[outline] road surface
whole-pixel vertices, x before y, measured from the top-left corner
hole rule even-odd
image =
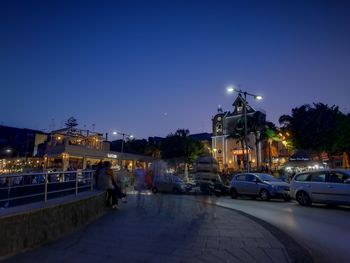
[[[350,207],[336,207],[332,208],[324,205],[317,205],[310,207],[302,207],[294,202],[273,201],[265,202],[259,200],[243,199],[239,199],[235,200],[228,197],[211,198],[213,203],[223,206],[236,209],[263,220],[277,227],[291,236],[301,245],[309,250],[315,261],[324,263],[333,262],[341,263],[350,262]]]

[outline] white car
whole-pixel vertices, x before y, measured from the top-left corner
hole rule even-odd
[[[308,206],[314,203],[319,203],[341,205],[350,205],[350,170],[344,170],[340,169],[338,170],[326,170],[312,171],[300,173],[294,176],[290,184],[291,194],[292,198],[296,199],[301,206]]]

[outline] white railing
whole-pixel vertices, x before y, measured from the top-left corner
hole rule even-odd
[[[0,175],[0,207],[6,208],[7,207],[41,201],[47,202],[51,198],[59,197],[72,194],[78,195],[79,192],[88,191],[94,191],[94,170],[76,170],[78,171],[54,172],[36,173],[14,174]]]

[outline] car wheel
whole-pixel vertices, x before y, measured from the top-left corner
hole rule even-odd
[[[220,197],[221,195],[222,194],[218,191],[215,191],[215,195],[216,197]]]
[[[156,187],[154,187],[153,186],[152,191],[154,194],[158,193],[158,188]]]
[[[269,192],[265,189],[262,189],[260,192],[260,196],[261,200],[266,201],[270,200],[270,196]]]
[[[299,205],[303,206],[307,206],[311,205],[311,200],[309,196],[306,192],[302,191],[301,191],[299,192],[298,192],[296,196],[296,200],[298,201]]]
[[[238,195],[236,190],[235,189],[231,189],[230,194],[231,198],[233,199],[237,199]]]

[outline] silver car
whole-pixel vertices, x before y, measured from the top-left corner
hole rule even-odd
[[[300,205],[304,206],[308,206],[314,203],[319,203],[341,205],[350,205],[350,170],[345,170],[340,169],[338,170],[326,170],[314,171],[306,172],[298,174],[292,179],[290,189],[291,187],[291,194],[292,198],[296,199]]]
[[[281,181],[268,174],[258,173],[242,173],[234,176],[231,182],[230,187],[230,193],[232,198],[236,198],[241,195],[247,196],[258,197],[265,201],[269,200],[271,198],[282,198],[286,201],[290,201],[289,190],[289,184]]]

